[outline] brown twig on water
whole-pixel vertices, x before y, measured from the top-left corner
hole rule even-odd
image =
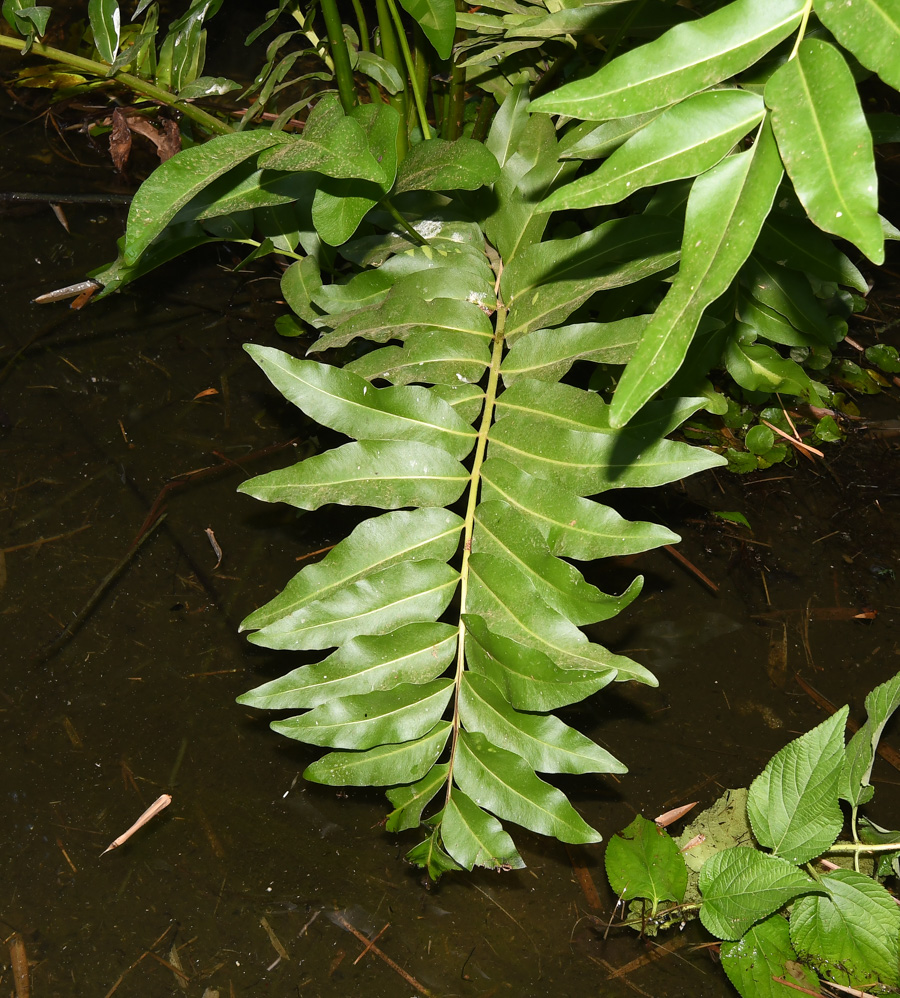
[[[565,849],[578,882],[588,904],[593,910],[600,910],[602,906],[599,895],[590,872],[579,856],[575,848],[565,843]]]
[[[664,548],[669,554],[700,579],[713,593],[718,593],[719,587],[694,565],[672,545],[665,545]]]
[[[339,912],[335,911],[332,916],[335,922],[355,936],[361,942],[384,962],[410,985],[428,998],[433,998],[433,993],[426,988],[388,956],[362,933],[357,929]]]
[[[30,977],[28,967],[27,955],[24,940],[19,933],[14,933],[9,942],[10,961],[15,989],[16,998],[30,998]]]
[[[104,578],[95,589],[91,596],[74,618],[53,640],[46,645],[36,657],[39,662],[44,663],[55,654],[76,632],[85,622],[110,586],[134,558],[142,546],[153,534],[166,517],[164,513],[145,531],[135,539],[124,556]]]

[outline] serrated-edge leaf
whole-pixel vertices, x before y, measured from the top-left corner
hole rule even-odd
[[[760,844],[797,864],[806,862],[821,854],[834,842],[842,827],[843,818],[838,802],[838,785],[844,758],[844,728],[849,710],[846,706],[825,721],[791,742],[777,753],[751,785],[748,800],[748,815],[755,835]]]
[[[666,830],[638,814],[628,826],[610,839],[605,852],[605,866],[612,891],[625,900],[641,898],[651,901],[654,913],[660,901],[669,900],[679,904],[683,901],[688,881],[688,873],[683,856]]]
[[[722,940],[737,940],[755,923],[773,913],[797,896],[821,890],[817,882],[786,860],[749,847],[737,846],[717,852],[705,863],[700,872],[699,886],[703,896],[700,918],[704,926]]]
[[[818,977],[800,962],[790,940],[790,929],[787,919],[775,913],[754,925],[737,941],[723,943],[721,947],[722,965],[731,982],[741,995],[748,995],[754,998],[796,998],[797,989],[779,982],[775,978],[794,980],[802,974],[802,981],[812,992],[819,987]]]

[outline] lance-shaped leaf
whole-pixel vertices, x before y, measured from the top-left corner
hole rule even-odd
[[[490,365],[491,356],[488,341],[468,334],[429,329],[413,332],[408,336],[403,346],[389,346],[369,353],[345,366],[344,370],[352,372],[368,380],[383,378],[395,385],[414,383],[440,384],[479,383]]]
[[[434,308],[424,309],[422,299],[406,294],[392,295],[377,309],[349,317],[332,332],[324,335],[310,348],[311,352],[344,346],[357,337],[384,344],[390,340],[405,341],[412,333],[432,331],[463,334],[481,338],[487,345],[494,335],[489,318],[479,306],[469,301],[441,297],[433,300]]]
[[[506,338],[511,344],[519,336],[530,331],[562,322],[596,292],[631,284],[671,266],[677,260],[679,227],[670,219],[653,216],[633,216],[607,222],[580,236],[542,242],[520,253],[504,271],[501,281],[501,292],[510,309],[506,325]]]
[[[204,144],[184,149],[156,169],[136,192],[129,211],[125,248],[123,254],[126,265],[133,265],[181,209],[218,177],[269,147],[282,144],[288,138],[282,134],[261,130],[214,137]]]
[[[121,25],[121,14],[116,0],[89,0],[88,7],[88,16],[95,47],[103,60],[111,64],[115,61],[119,46]]]
[[[530,100],[527,84],[520,82],[512,87],[494,116],[484,144],[493,155],[502,169],[508,161],[521,146],[520,140],[527,123],[530,119],[527,110]]]
[[[444,788],[449,774],[449,763],[435,765],[420,781],[410,785],[396,787],[385,794],[396,809],[387,818],[385,825],[388,831],[397,832],[417,827],[421,823],[423,811],[440,790]]]
[[[447,561],[456,550],[464,520],[448,510],[426,508],[409,511],[398,511],[371,518],[360,524],[319,562],[309,565],[295,575],[280,594],[245,618],[241,625],[241,630],[261,628],[309,603],[364,577],[398,563],[432,559]]]
[[[578,570],[553,555],[544,537],[533,523],[504,502],[489,501],[478,504],[471,551],[505,558],[526,576],[544,601],[579,625],[598,622],[614,616],[639,594],[642,582],[637,579],[621,597],[609,596],[586,582]]]
[[[818,883],[787,860],[747,847],[732,847],[716,853],[701,867],[699,885],[704,898],[700,913],[701,922],[711,933],[724,940],[737,940],[756,922],[776,911],[796,897],[820,890]]]
[[[757,301],[775,310],[786,318],[794,328],[830,346],[835,346],[846,334],[846,325],[840,326],[842,320],[829,316],[818,298],[814,295],[807,279],[793,271],[753,255],[741,271],[741,278]]]
[[[896,89],[900,89],[900,11],[892,0],[856,0],[852,4],[842,0],[820,0],[816,5],[816,15],[841,44],[855,56],[863,66],[877,73],[883,81]]]
[[[421,685],[402,684],[389,690],[378,690],[363,694],[347,696],[324,703],[301,715],[272,723],[272,728],[285,736],[311,744],[350,749],[368,749],[382,744],[409,741],[423,736],[440,720],[453,691],[453,679],[443,678]]]
[[[560,158],[588,160],[606,157],[644,127],[658,115],[658,110],[622,118],[612,119],[597,125],[587,122],[566,133],[559,142]]]
[[[471,478],[465,468],[444,450],[418,442],[385,440],[351,443],[310,458],[293,466],[256,477],[240,486],[238,491],[269,502],[282,501],[302,509],[313,510],[329,503],[348,505],[367,505],[383,509],[397,509],[408,506],[442,507],[457,501]]]
[[[767,220],[760,234],[758,245],[760,251],[779,264],[812,274],[823,280],[830,281],[851,287],[863,294],[868,293],[868,284],[858,269],[847,256],[839,251],[832,240],[806,219],[794,217],[773,211]]]
[[[751,150],[728,158],[695,181],[688,201],[680,267],[676,280],[649,324],[633,357],[622,376],[613,398],[612,425],[623,426],[675,374],[683,359],[705,308],[725,291],[749,255],[772,204],[783,171],[770,127],[764,123]]]
[[[643,331],[651,319],[650,315],[638,315],[607,323],[590,322],[550,329],[536,330],[516,341],[504,359],[501,368],[501,375],[506,386],[521,378],[532,378],[544,381],[560,381],[576,360],[589,360],[596,363],[625,364],[632,357]]]
[[[502,819],[510,820],[541,834],[553,836],[564,842],[577,844],[601,841],[601,836],[582,819],[562,792],[539,779],[530,767],[516,755],[498,747],[477,732],[461,732],[459,739],[453,774],[457,784],[476,804],[489,810]]]
[[[553,716],[521,713],[512,708],[494,683],[486,677],[467,671],[460,686],[460,716],[466,731],[481,732],[489,742],[521,757],[534,771],[548,773],[623,773],[627,771],[624,765],[590,739]]]
[[[374,440],[401,440],[418,441],[443,450],[457,459],[465,457],[474,445],[477,434],[446,403],[421,388],[405,386],[376,389],[359,375],[313,361],[297,359],[282,351],[257,345],[247,345],[247,351],[286,398],[319,423],[352,437]]]
[[[878,215],[877,180],[871,134],[867,126],[853,76],[842,55],[834,46],[817,39],[804,39],[796,56],[772,74],[765,88],[765,101],[772,110],[773,125],[784,164],[799,199],[815,225],[855,244],[873,263],[880,264],[884,261],[884,235]]]
[[[721,947],[722,964],[730,980],[740,994],[757,996],[761,998],[793,998],[794,989],[777,982],[775,977],[797,981],[815,993],[819,985],[818,977],[801,963],[791,942],[789,923],[783,916],[775,914],[755,924],[737,942],[724,942]]]
[[[383,745],[363,751],[337,751],[329,753],[307,768],[303,775],[305,779],[334,786],[388,786],[421,780],[437,760],[445,745],[451,729],[450,722],[440,721],[429,733],[413,741]]]
[[[445,873],[464,869],[445,850],[441,842],[440,829],[436,827],[429,836],[406,854],[407,861],[426,870],[429,877],[436,881]]]
[[[447,804],[441,814],[441,836],[444,846],[452,857],[466,869],[470,870],[476,865],[494,869],[519,869],[526,866],[515,848],[513,841],[497,819],[485,812],[457,787],[453,787]]]
[[[738,0],[703,18],[672,28],[658,39],[625,53],[591,76],[569,84],[534,101],[531,109],[597,121],[623,117],[664,107],[738,73],[754,63],[783,39],[799,24],[804,6],[803,0]]]
[[[572,704],[607,686],[617,676],[613,669],[595,671],[564,669],[557,666],[551,658],[537,649],[526,646],[490,630],[484,619],[474,614],[466,614],[463,618],[466,625],[466,656],[471,672],[484,676],[500,689],[507,701],[516,709],[532,711],[548,711]]]
[[[449,59],[456,30],[456,6],[454,0],[400,0],[401,5],[417,23],[433,46],[441,59]]]
[[[416,190],[475,190],[494,181],[499,174],[499,167],[492,153],[481,143],[469,138],[462,138],[452,142],[435,138],[413,145],[400,165],[394,189],[395,194]]]
[[[615,204],[644,187],[698,175],[710,169],[730,152],[734,145],[762,120],[766,108],[758,95],[735,89],[722,89],[694,95],[659,115],[609,156],[599,168],[554,192],[543,204],[547,210],[580,209],[607,204]]]
[[[441,623],[417,622],[408,624],[382,635],[363,635],[349,640],[322,662],[304,666],[260,686],[238,698],[241,704],[266,709],[289,709],[312,708],[338,698],[361,694],[376,690],[390,690],[402,683],[423,684],[439,677],[451,662],[456,650],[458,627]]]
[[[337,646],[347,639],[366,634],[383,634],[409,623],[434,620],[446,609],[458,584],[459,573],[441,561],[427,560],[395,565],[359,580],[278,620],[250,636],[249,641],[267,647],[285,649],[323,649]]]
[[[492,457],[482,466],[483,500],[501,499],[514,509],[518,509],[545,537],[553,554],[580,560],[586,560],[630,554],[677,542],[681,538],[664,527],[648,522],[633,522],[626,520],[614,510],[597,502],[579,497],[554,482],[531,475],[515,465],[498,457]]]
[[[615,671],[617,681],[636,680],[652,686],[659,684],[649,671],[625,656],[615,654],[588,639],[575,625],[542,601],[529,580],[505,559],[483,554],[473,554],[469,560],[469,587],[467,597],[467,610],[484,618],[493,631],[541,652],[564,669]]]
[[[790,743],[777,753],[751,785],[748,800],[748,816],[755,835],[760,844],[796,864],[804,863],[826,851],[834,842],[842,827],[843,817],[838,801],[839,782],[844,761],[844,728],[849,708],[844,707],[827,720]]]
[[[791,918],[791,939],[802,959],[813,966],[820,975],[843,985],[858,989],[880,984],[895,988],[900,982],[900,911],[895,900],[881,884],[856,871],[840,869],[823,876],[820,883],[825,895],[811,895],[801,898],[794,907]]]

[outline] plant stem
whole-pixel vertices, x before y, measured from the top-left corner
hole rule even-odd
[[[795,41],[791,52],[787,61],[793,60],[797,54],[799,46],[804,38],[809,18],[813,5],[813,0],[807,0],[802,13],[801,21]]]
[[[464,538],[462,560],[460,571],[460,617],[454,685],[454,698],[451,741],[445,806],[449,804],[453,781],[453,771],[460,729],[459,699],[461,683],[465,669],[465,624],[461,617],[466,613],[468,566],[471,553],[475,511],[478,501],[481,468],[485,457],[489,431],[493,421],[501,363],[505,342],[504,333],[507,308],[498,299],[494,339],[490,368],[481,423],[479,427],[475,452],[472,467],[464,526]]]
[[[418,233],[415,229],[399,212],[393,204],[388,198],[384,198],[381,202],[391,215],[403,228],[417,244],[421,246],[428,245],[427,240]]]
[[[217,135],[229,134],[234,130],[231,126],[189,102],[180,100],[176,95],[141,78],[128,73],[116,72],[112,78],[132,90],[160,103],[174,108],[205,129]],[[107,77],[110,68],[108,64],[81,57],[50,46],[35,42],[32,46],[29,54],[58,62],[84,73],[103,79]],[[23,51],[25,46],[25,40],[0,35],[0,46]]]
[[[387,0],[388,7],[396,29],[396,35],[399,43],[420,121],[420,125],[424,139],[427,140],[431,138],[431,133],[421,92],[417,84],[415,68],[402,22],[394,0]]]
[[[381,56],[395,67],[401,75],[405,76],[402,58],[387,5],[387,0],[376,0],[381,48]],[[406,125],[408,114],[408,94],[405,86],[401,93],[394,95],[389,95],[388,101],[400,114],[404,125],[398,132],[398,157],[402,160],[405,156],[408,146],[408,134]]]
[[[455,61],[451,52],[451,77],[449,91],[444,101],[442,135],[446,140],[453,140],[459,137],[461,133],[465,114],[465,92],[466,70]],[[457,30],[455,41],[459,41],[465,38],[465,32]],[[456,6],[458,11],[467,9],[461,0],[457,0]]]
[[[830,854],[854,854],[869,853],[873,854],[895,852],[900,852],[900,842],[872,844],[839,842],[834,844],[825,851],[825,855]]]
[[[345,114],[350,114],[357,103],[352,67],[341,20],[337,7],[336,0],[319,0],[324,19],[338,86],[339,97]]]

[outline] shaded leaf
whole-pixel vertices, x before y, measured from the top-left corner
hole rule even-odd
[[[499,167],[492,153],[481,143],[468,138],[462,138],[452,142],[435,138],[413,145],[400,165],[394,190],[396,194],[416,190],[475,190],[494,181],[499,173]]]
[[[900,705],[900,673],[891,679],[875,688],[867,695],[865,703],[868,715],[866,722],[852,737],[847,747],[840,780],[840,796],[855,807],[869,799],[871,795],[870,779],[876,750],[885,726]]]
[[[114,62],[119,48],[121,24],[121,16],[117,0],[89,0],[88,7],[88,16],[94,43],[101,58],[110,64]]]
[[[449,59],[456,29],[456,6],[454,0],[399,0],[404,9],[413,17],[433,46],[441,59]]]

